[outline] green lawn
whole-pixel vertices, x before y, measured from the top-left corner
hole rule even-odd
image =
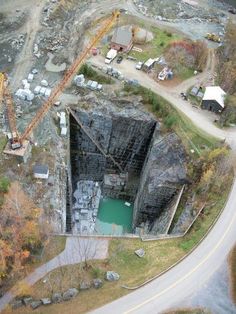
[[[150,58],[156,58],[161,56],[168,45],[171,42],[181,38],[179,35],[162,30],[157,28],[153,26],[151,26],[148,30],[152,32],[153,36],[153,40],[146,44],[142,45],[136,45],[139,47],[144,50],[141,52],[133,51],[133,50],[128,54],[138,59],[140,61],[146,61]]]
[[[2,153],[7,143],[7,139],[6,136],[1,135],[0,138],[0,153]]]

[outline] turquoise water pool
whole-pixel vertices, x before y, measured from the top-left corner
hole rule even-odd
[[[125,201],[123,200],[108,198],[103,198],[100,202],[96,224],[95,228],[97,233],[108,235],[120,235],[124,233],[131,233],[132,231],[133,204],[130,206],[125,205]]]

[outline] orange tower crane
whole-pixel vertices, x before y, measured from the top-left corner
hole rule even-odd
[[[35,116],[25,130],[22,135],[19,136],[16,128],[16,124],[14,112],[12,102],[10,98],[8,93],[5,93],[6,100],[8,112],[9,123],[11,130],[13,141],[12,145],[12,149],[20,148],[23,142],[23,141],[28,139],[34,129],[40,122],[45,115],[61,93],[65,87],[70,81],[72,77],[78,70],[85,61],[90,52],[92,48],[96,46],[103,36],[110,30],[112,26],[118,19],[121,11],[117,10],[112,13],[111,17],[106,20],[103,25],[97,33],[92,39],[86,48],[66,72],[62,80],[58,85],[52,92],[51,96],[48,99],[40,108],[37,112]]]
[[[7,85],[8,85],[8,81],[7,76],[5,73],[0,73],[0,106],[4,98],[5,101],[7,112],[10,130],[11,132],[11,138],[10,136],[11,145],[12,149],[20,148],[21,146],[20,142],[19,141],[19,136],[16,125],[15,111],[12,97]]]

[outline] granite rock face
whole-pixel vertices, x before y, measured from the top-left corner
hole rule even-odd
[[[106,102],[105,105],[96,102],[97,107],[90,109],[84,110],[72,108],[73,114],[70,118],[71,152],[71,165],[73,173],[72,181],[74,190],[76,189],[76,185],[79,180],[91,180],[100,182],[104,182],[104,175],[108,174],[123,174],[132,179],[132,184],[127,184],[127,186],[121,186],[119,189],[108,186],[104,187],[106,196],[110,197],[127,199],[133,201],[137,191],[139,178],[152,136],[155,127],[158,123],[151,114],[122,103],[122,110],[120,107],[110,106]]]
[[[185,163],[185,151],[179,139],[176,134],[170,134],[164,137],[160,136],[158,129],[154,133],[142,172],[139,188],[134,206],[134,217],[133,222],[135,227],[147,222],[148,222],[150,227],[149,232],[156,220],[172,199],[175,194],[182,186],[185,182],[187,177]]]

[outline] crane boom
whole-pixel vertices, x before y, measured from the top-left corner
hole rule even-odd
[[[0,107],[3,100],[4,86],[4,82],[5,78],[4,74],[0,72]]]
[[[16,124],[15,111],[14,105],[13,104],[13,100],[11,96],[11,94],[7,86],[7,77],[5,73],[0,73],[0,105],[4,97],[5,100],[7,111],[8,120],[11,133],[11,142],[12,148],[19,148],[20,146],[19,137]]]
[[[28,138],[33,130],[43,118],[62,91],[70,80],[75,72],[76,72],[83,63],[91,50],[100,40],[112,26],[115,20],[119,18],[120,12],[117,10],[112,13],[112,15],[106,22],[103,26],[92,39],[88,45],[77,60],[70,67],[65,74],[63,79],[58,85],[52,92],[51,96],[49,98],[42,106],[38,111],[35,116],[22,135],[19,140],[22,142]]]

